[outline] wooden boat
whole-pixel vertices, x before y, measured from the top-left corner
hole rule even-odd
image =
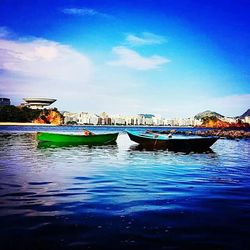
[[[175,135],[171,137],[167,135],[151,133],[143,133],[135,131],[127,131],[128,134],[131,140],[137,143],[146,148],[161,149],[167,149],[175,151],[203,151],[208,149],[220,138],[218,137],[209,137],[193,136],[189,136]]]
[[[88,145],[103,145],[110,144],[115,142],[117,138],[119,133],[99,134],[82,135],[80,134],[64,134],[45,132],[37,132],[37,140],[42,141],[48,142],[65,143],[79,144]]]

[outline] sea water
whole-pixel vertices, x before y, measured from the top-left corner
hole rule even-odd
[[[89,147],[84,145],[63,147],[53,146],[41,146],[36,142],[35,131],[46,131],[80,133],[84,127],[74,126],[50,127],[10,126],[0,128],[0,229],[1,249],[250,249],[250,140],[234,140],[220,139],[212,146],[212,150],[201,153],[187,153],[179,152],[138,150],[125,132],[126,127],[85,127],[96,133],[120,132],[116,145],[98,146]],[[143,131],[147,128],[133,127],[129,130]]]

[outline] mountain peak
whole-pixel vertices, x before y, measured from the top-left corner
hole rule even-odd
[[[241,115],[240,118],[243,119],[247,116],[250,116],[250,107],[246,112]]]
[[[200,113],[199,112],[196,116],[195,114],[195,119],[201,119],[205,117],[215,117],[220,118],[224,117],[224,116],[216,112],[208,110],[205,111]]]

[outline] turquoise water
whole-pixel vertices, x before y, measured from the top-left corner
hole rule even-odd
[[[39,146],[35,138],[35,131],[80,132],[83,127],[0,127],[0,236],[2,249],[168,249],[250,249],[250,166],[249,162],[250,140],[219,140],[212,146],[212,150],[204,153],[179,153],[164,151],[152,151],[138,150],[126,134],[123,127],[88,127],[95,133],[120,131],[116,145],[89,147],[83,145],[66,147],[47,146]],[[142,131],[146,128],[134,128],[131,129]]]

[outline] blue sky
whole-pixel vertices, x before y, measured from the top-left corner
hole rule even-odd
[[[59,110],[100,112],[105,111],[111,114],[125,114],[148,113],[159,114],[165,117],[187,117],[208,109],[230,116],[241,115],[250,105],[250,25],[250,1],[228,1],[224,0],[218,1],[209,0],[197,1],[186,0],[124,1],[82,1],[67,0],[55,1],[35,1],[1,0],[0,5],[0,95],[11,98],[14,104],[20,103],[23,97],[53,97],[59,100],[55,103]]]

